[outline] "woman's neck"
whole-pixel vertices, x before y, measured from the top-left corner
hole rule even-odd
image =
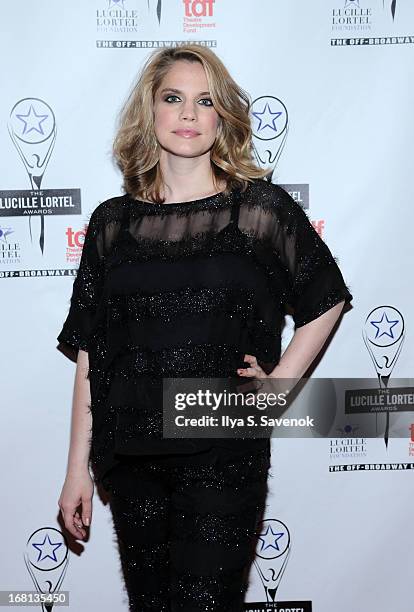
[[[211,166],[210,153],[208,152],[204,155],[193,158],[187,158],[175,156],[168,154],[160,156],[160,167],[165,187],[164,193],[162,194],[165,199],[165,203],[191,201],[207,197],[221,191],[223,191],[226,185],[225,181],[219,181],[217,187],[214,183],[214,177]]]

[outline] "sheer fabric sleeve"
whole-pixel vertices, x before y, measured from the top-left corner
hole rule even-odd
[[[304,325],[317,318],[343,300],[348,303],[354,298],[345,282],[337,261],[326,244],[315,230],[302,207],[283,189],[277,185],[280,195],[277,207],[278,211],[278,220],[274,233],[274,243],[280,258],[286,270],[290,283],[288,294],[288,303],[293,309],[293,317],[296,328]]]
[[[73,285],[68,314],[61,330],[57,338],[61,350],[71,358],[75,360],[79,349],[89,351],[89,340],[102,291],[103,283],[102,233],[98,217],[98,212],[96,208],[91,215],[86,233],[79,267]]]

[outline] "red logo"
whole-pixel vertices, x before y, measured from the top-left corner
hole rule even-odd
[[[324,228],[325,226],[325,221],[326,220],[322,219],[318,221],[311,221],[312,224],[314,228],[318,233],[320,237],[321,236],[322,238]]]
[[[67,239],[67,243],[68,247],[72,248],[76,247],[81,248],[83,247],[87,226],[85,224],[85,228],[81,230],[75,231],[70,227],[68,227],[66,233]]]
[[[215,0],[183,0],[185,7],[185,17],[209,17],[213,16],[213,7]]]
[[[74,230],[72,227],[68,227],[65,233],[67,237],[66,254],[66,261],[71,264],[75,266],[79,265],[85,238],[87,228],[86,224],[83,229],[78,230]]]

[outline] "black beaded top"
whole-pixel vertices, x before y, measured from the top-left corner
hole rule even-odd
[[[237,449],[260,449],[270,442],[266,439],[168,439],[162,437],[162,377],[237,377],[237,368],[249,365],[243,360],[245,353],[254,355],[268,374],[279,361],[281,352],[281,333],[285,312],[291,312],[296,328],[312,321],[341,301],[349,302],[352,298],[335,258],[313,227],[301,206],[280,186],[257,179],[243,193],[235,189],[228,195],[221,193],[189,202],[161,204],[138,201],[127,194],[106,200],[95,209],[90,218],[77,277],[74,281],[69,311],[58,339],[66,353],[75,359],[79,348],[88,352],[91,407],[93,417],[91,459],[98,482],[117,461],[117,454],[192,453],[216,445]]]

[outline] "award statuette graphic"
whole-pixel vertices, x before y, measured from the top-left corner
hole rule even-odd
[[[114,9],[119,8],[117,9],[125,10],[125,0],[108,0],[108,10]],[[160,24],[161,17],[162,1],[162,0],[157,0],[156,11],[157,17]],[[150,0],[147,0],[147,4],[148,12],[150,11]]]
[[[385,4],[390,4],[390,8],[393,21],[394,21],[395,17],[396,7],[396,0],[383,0],[383,7],[385,10]]]
[[[258,531],[258,540],[256,548],[256,556],[254,563],[265,591],[267,604],[276,602],[276,594],[287,565],[291,550],[291,540],[289,530],[285,524],[281,521],[276,519],[266,519],[260,522],[260,531]]]
[[[9,134],[12,141],[28,174],[32,190],[40,190],[43,177],[56,141],[56,123],[54,114],[50,106],[40,98],[25,98],[18,101],[11,110],[8,125]],[[44,250],[44,219],[42,215],[39,242],[42,254]],[[31,217],[29,215],[29,226],[30,236],[32,241]]]
[[[367,316],[363,330],[363,339],[374,365],[378,378],[380,390],[388,387],[389,379],[392,371],[400,354],[405,336],[404,321],[402,314],[394,307],[385,305],[374,308]],[[389,411],[386,411],[386,424],[384,436],[385,445],[388,446],[389,430]]]
[[[257,146],[253,145],[254,153],[258,163],[266,167],[272,165],[272,169],[267,178],[268,182],[272,180],[273,173],[284,147],[288,131],[288,115],[287,108],[280,99],[272,96],[263,96],[254,100],[250,109],[253,136],[258,140]]]
[[[0,242],[8,243],[7,237],[8,235],[13,233],[15,231],[10,227],[0,227]]]
[[[160,24],[161,19],[162,1],[163,0],[157,0],[156,12],[159,24]],[[148,7],[148,11],[150,8],[149,3],[150,5],[150,0],[147,0]]]
[[[26,566],[38,593],[46,595],[56,593],[60,590],[68,565],[68,549],[65,537],[58,529],[50,527],[43,527],[32,533],[27,542],[24,558]],[[51,612],[54,603],[41,602],[42,609],[46,612]]]

